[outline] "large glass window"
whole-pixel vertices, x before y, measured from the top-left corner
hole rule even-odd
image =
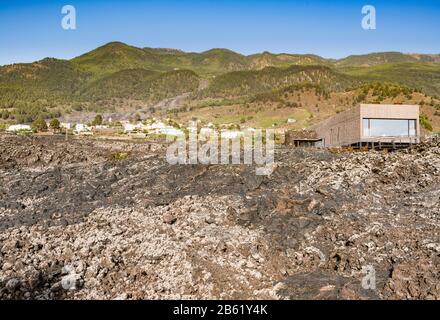
[[[367,137],[392,136],[392,137],[411,136],[416,136],[416,120],[402,119],[363,119],[363,135]]]

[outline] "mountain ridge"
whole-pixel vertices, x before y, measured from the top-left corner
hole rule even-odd
[[[112,41],[82,54],[71,59],[63,59],[53,58],[59,60],[63,60],[84,63],[87,57],[103,50],[110,49],[113,54],[122,50],[130,50],[133,54],[137,54],[139,59],[144,59],[148,58],[147,53],[170,54],[168,55],[176,54],[194,56],[198,55],[203,56],[212,53],[227,53],[246,58],[251,60],[256,57],[260,56],[269,55],[275,57],[305,57],[329,63],[334,63],[337,65],[350,65],[354,64],[359,65],[358,59],[376,59],[382,55],[385,61],[377,63],[404,62],[418,62],[416,61],[427,62],[440,63],[440,54],[411,53],[407,53],[395,51],[383,52],[371,52],[363,54],[354,54],[339,59],[331,58],[326,58],[316,54],[310,53],[301,54],[285,52],[276,53],[267,51],[259,52],[247,55],[239,53],[227,48],[213,48],[199,52],[189,52],[173,48],[136,47],[119,41]],[[23,64],[18,62],[10,64],[0,65],[0,68],[8,65]],[[47,57],[30,63],[35,63],[51,57]]]
[[[0,66],[0,114],[4,121],[29,122],[38,116],[52,117],[76,111],[101,112],[125,112],[128,108],[144,110],[156,105],[163,99],[168,99],[185,94],[188,98],[184,105],[193,105],[195,100],[207,101],[211,104],[220,99],[227,101],[254,101],[254,97],[263,97],[292,86],[300,86],[307,84],[318,86],[327,92],[343,92],[349,88],[375,82],[390,83],[432,96],[433,102],[440,94],[440,55],[392,52],[372,53],[364,55],[354,55],[339,59],[328,59],[312,54],[271,53],[267,51],[249,55],[243,55],[228,49],[216,48],[197,53],[167,48],[138,48],[115,40],[69,60],[47,58],[31,63],[22,63]],[[292,105],[301,105],[293,100],[285,102]]]

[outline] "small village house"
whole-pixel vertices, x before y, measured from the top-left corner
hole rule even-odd
[[[74,134],[81,135],[93,135],[93,132],[92,132],[90,127],[85,124],[79,123],[77,123],[74,129]]]
[[[30,125],[22,124],[15,124],[17,125],[12,125],[7,128],[6,131],[9,132],[26,131],[30,131],[32,130]]]

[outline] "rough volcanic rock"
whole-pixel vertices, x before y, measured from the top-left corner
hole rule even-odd
[[[169,165],[165,159],[165,145],[145,142],[141,143],[87,139],[66,141],[60,137],[21,137],[0,135],[0,298],[5,299],[175,299],[215,298],[226,299],[440,299],[440,142],[434,139],[408,150],[387,153],[379,152],[334,153],[315,149],[281,149],[276,152],[276,170],[268,177],[255,176],[255,168],[243,165]],[[374,271],[374,288],[363,288],[366,267]],[[122,151],[129,155],[122,160],[111,155]]]

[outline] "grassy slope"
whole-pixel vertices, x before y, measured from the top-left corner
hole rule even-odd
[[[246,126],[267,127],[278,126],[296,128],[302,128],[318,122],[334,114],[348,109],[359,103],[415,104],[422,104],[421,110],[428,118],[437,132],[440,128],[440,100],[431,97],[403,86],[391,84],[369,83],[342,91],[328,91],[319,85],[305,84],[294,85],[255,96],[246,100],[231,99],[227,100],[215,99],[195,101],[188,107],[173,112],[173,116],[185,123],[194,116],[206,123],[211,121],[215,124],[232,124]],[[287,125],[287,119],[296,119],[295,123]]]

